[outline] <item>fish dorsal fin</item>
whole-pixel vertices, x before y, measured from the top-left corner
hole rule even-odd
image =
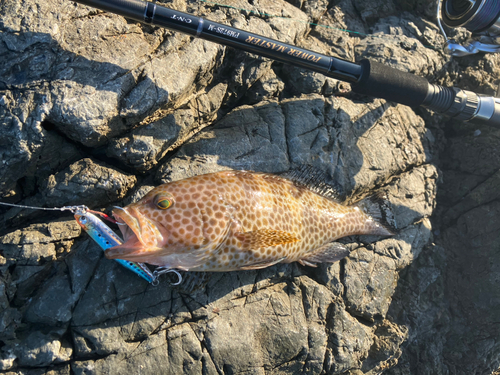
[[[241,245],[243,250],[249,250],[278,245],[295,242],[300,240],[294,235],[287,232],[269,229],[260,229],[262,230],[244,232],[236,233],[235,236],[242,243]]]
[[[319,195],[337,202],[343,201],[340,187],[336,185],[326,173],[310,165],[301,165],[282,173],[279,176],[288,180],[301,187],[309,189]]]

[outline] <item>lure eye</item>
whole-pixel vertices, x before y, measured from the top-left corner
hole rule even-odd
[[[156,204],[157,208],[164,210],[167,209],[172,206],[173,202],[171,199],[164,197],[160,197],[156,200]]]
[[[87,224],[87,218],[84,216],[80,216],[79,219],[80,224],[84,225]]]

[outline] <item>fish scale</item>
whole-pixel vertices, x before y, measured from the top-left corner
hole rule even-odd
[[[318,193],[311,185],[315,179],[308,178],[308,184],[302,184],[300,179],[289,179],[270,174],[244,171],[225,171],[194,177],[158,186],[137,202],[113,211],[115,218],[126,225],[120,225],[125,240],[123,244],[107,250],[106,257],[143,262],[165,267],[194,271],[227,271],[262,268],[281,262],[287,263],[296,261],[312,266],[320,262],[336,261],[349,253],[344,246],[335,242],[339,238],[356,234],[391,235],[387,222],[380,222],[383,218],[380,202],[370,198],[352,206],[345,206],[330,197]]]

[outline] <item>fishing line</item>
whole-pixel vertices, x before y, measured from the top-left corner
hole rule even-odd
[[[35,210],[54,211],[69,211],[73,213],[81,211],[85,212],[90,211],[87,206],[83,205],[67,206],[59,207],[47,208],[43,207],[31,206],[16,204],[1,202],[0,201],[0,205],[15,207]]]
[[[104,213],[98,211],[90,210],[87,206],[83,205],[79,205],[47,208],[45,207],[32,206],[0,202],[0,205],[21,208],[36,210],[51,211],[69,211],[74,214],[81,214],[89,212],[100,216],[104,219],[113,223],[118,224],[117,221],[112,218],[108,215]]]

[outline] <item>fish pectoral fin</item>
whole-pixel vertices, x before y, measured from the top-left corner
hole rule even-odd
[[[314,251],[313,253],[303,258],[298,261],[300,264],[309,266],[316,267],[318,263],[330,262],[331,263],[338,261],[346,257],[350,252],[345,245],[337,242],[333,242],[322,246]]]
[[[235,237],[241,242],[241,248],[244,250],[250,250],[264,247],[275,246],[283,244],[295,242],[300,240],[293,234],[283,231],[268,229],[260,229],[262,230],[235,233]]]
[[[269,261],[265,261],[257,262],[246,265],[239,268],[241,270],[255,270],[265,268],[279,263],[286,259],[286,257],[283,257],[276,260]]]

